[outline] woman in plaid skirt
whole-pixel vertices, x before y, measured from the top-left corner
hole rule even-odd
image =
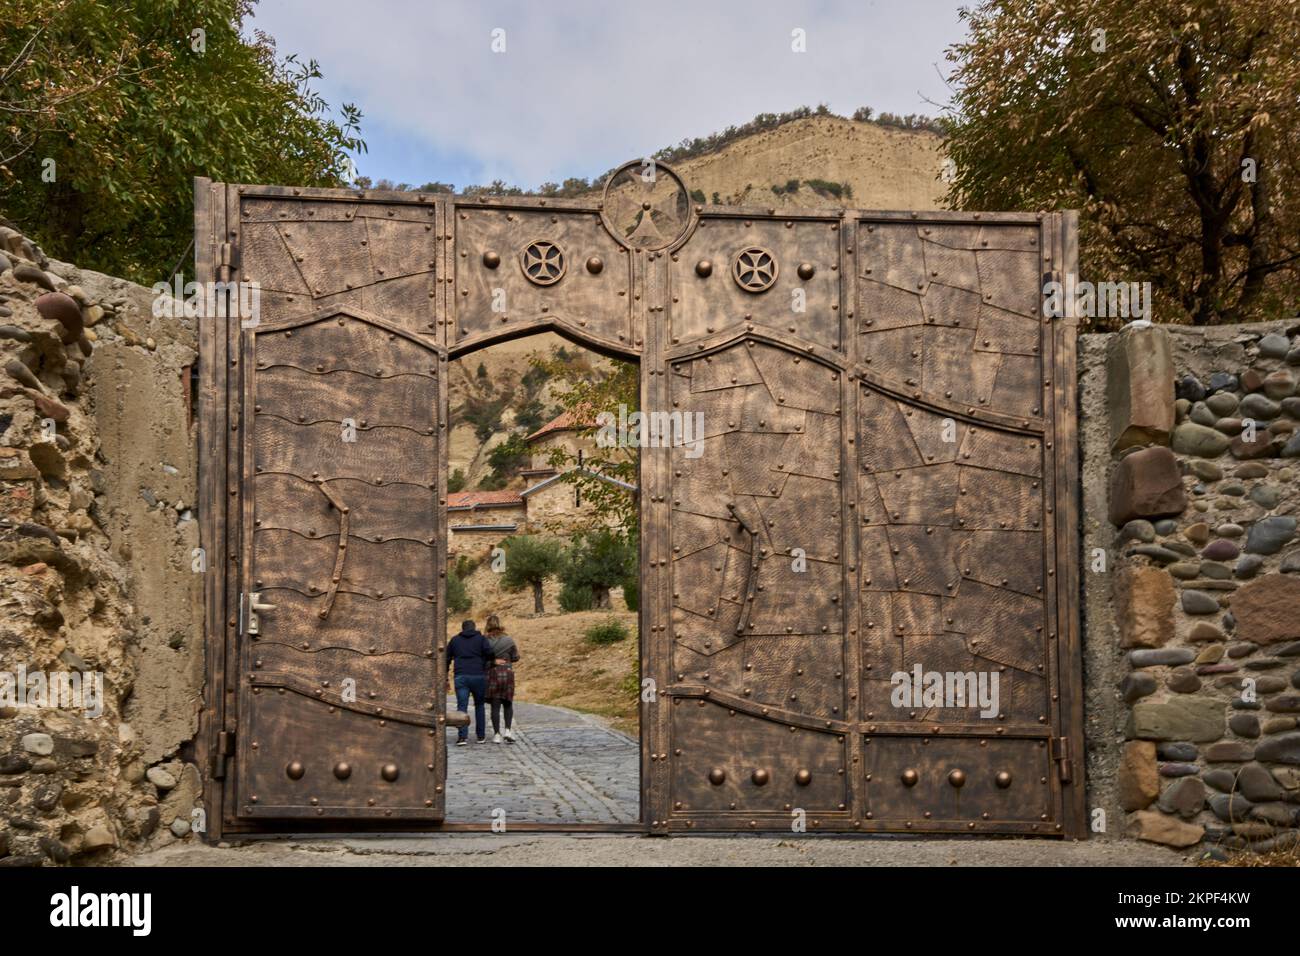
[[[512,729],[514,684],[513,664],[519,660],[520,656],[514,639],[505,634],[496,615],[489,615],[484,628],[493,654],[493,662],[488,672],[485,700],[490,704],[495,743],[503,743],[503,733],[500,727],[501,710],[504,710],[505,727],[504,740],[513,744],[514,738]]]

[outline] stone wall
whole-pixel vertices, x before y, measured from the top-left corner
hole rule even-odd
[[[1300,591],[1300,431],[1300,322],[1208,329],[1138,328],[1080,339],[1084,650],[1089,807],[1106,813],[1098,838],[1136,838],[1212,854],[1295,846],[1300,805]],[[19,233],[0,225],[0,681],[19,672],[103,678],[103,713],[93,717],[76,706],[32,708],[0,695],[0,865],[110,862],[141,848],[190,838],[201,778],[189,759],[203,697],[201,575],[195,573],[197,437],[190,406],[189,373],[195,360],[193,321],[153,316],[151,290],[49,260]],[[572,489],[559,482],[534,504],[571,499]]]
[[[193,507],[196,468],[185,372],[194,361],[193,330],[185,321],[153,317],[151,290],[53,261],[7,225],[0,230],[0,866],[108,862],[123,852],[187,837],[200,791],[197,769],[181,759],[197,725],[202,675],[201,576],[191,571],[191,551],[198,543]],[[83,693],[57,700],[42,694],[41,680],[64,682]],[[90,692],[102,681],[102,700]]]
[[[1178,847],[1201,846],[1212,857],[1247,848],[1262,851],[1296,847],[1300,817],[1300,543],[1295,533],[1300,506],[1297,372],[1300,365],[1300,323],[1201,328],[1132,326],[1111,336],[1086,336],[1081,350],[1084,465],[1086,668],[1091,805],[1121,816],[1129,836]]]

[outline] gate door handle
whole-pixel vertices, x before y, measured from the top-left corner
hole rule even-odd
[[[260,592],[250,592],[245,595],[245,622],[244,633],[251,635],[260,635],[260,626],[258,612],[276,609],[276,605],[262,602],[260,596]]]
[[[325,621],[329,616],[337,595],[346,557],[349,531],[350,508],[328,489],[323,479],[317,479],[317,486],[333,508],[339,512],[339,542],[334,566],[324,605],[319,612],[319,618]]]
[[[277,605],[266,603],[261,603],[260,598],[260,592],[252,592],[250,596],[250,607],[254,612],[277,609]]]

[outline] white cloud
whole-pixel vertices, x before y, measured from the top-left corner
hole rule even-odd
[[[319,59],[325,78],[322,88],[329,102],[354,101],[364,110],[363,132],[372,154],[359,162],[364,173],[422,181],[449,164],[463,173],[459,183],[499,179],[530,186],[575,175],[593,175],[630,158],[770,112],[823,102],[846,114],[861,104],[895,112],[938,112],[922,98],[944,101],[948,94],[938,74],[945,46],[961,36],[954,3],[760,0],[718,3],[678,0],[649,3],[585,0],[538,2],[446,2],[303,0],[262,0],[252,25],[275,36],[281,50]],[[807,53],[791,52],[791,30],[806,30]],[[506,53],[491,52],[492,30],[505,30]]]

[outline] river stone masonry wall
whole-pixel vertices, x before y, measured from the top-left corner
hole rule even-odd
[[[1106,508],[1113,536],[1091,534],[1083,556],[1088,576],[1101,574],[1092,544],[1101,542],[1111,565],[1103,570],[1113,599],[1111,633],[1123,660],[1116,677],[1122,738],[1114,789],[1100,802],[1118,804],[1129,836],[1176,847],[1204,846],[1209,855],[1294,848],[1300,833],[1300,551],[1296,517],[1300,512],[1300,322],[1206,328],[1132,326],[1106,338],[1106,388],[1110,463]],[[1101,620],[1088,620],[1090,644],[1102,640]]]

